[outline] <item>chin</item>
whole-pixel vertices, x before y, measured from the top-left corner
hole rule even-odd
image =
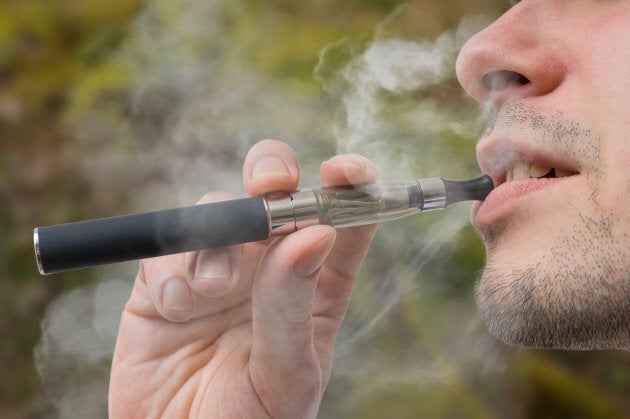
[[[590,326],[584,327],[567,327],[555,329],[548,324],[538,325],[541,327],[531,327],[535,325],[518,326],[514,325],[506,326],[496,322],[494,317],[485,316],[481,314],[489,332],[507,345],[530,349],[553,350],[572,350],[577,351],[619,349],[628,350],[630,347],[630,339],[626,336],[602,336],[598,331],[594,331]]]
[[[616,292],[584,293],[567,285],[567,280],[573,279],[579,283],[576,278],[561,278],[546,271],[538,264],[535,269],[505,269],[501,271],[487,267],[476,288],[476,297],[479,313],[489,332],[507,344],[520,347],[538,349],[590,350],[603,349],[630,349],[630,299],[623,297],[628,295],[628,290],[621,294]]]

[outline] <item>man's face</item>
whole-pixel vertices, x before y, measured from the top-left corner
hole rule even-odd
[[[492,25],[472,38],[463,48],[457,63],[458,76],[466,91],[477,100],[492,107],[493,116],[477,147],[478,161],[483,172],[492,176],[497,187],[484,202],[472,208],[472,222],[481,232],[487,248],[487,265],[476,290],[480,312],[491,332],[513,344],[545,348],[630,348],[630,0],[524,0],[513,7]]]

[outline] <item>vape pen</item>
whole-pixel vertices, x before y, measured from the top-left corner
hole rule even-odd
[[[439,178],[393,181],[378,181],[370,183],[305,190],[293,193],[276,193],[261,197],[253,197],[158,211],[35,228],[34,233],[34,245],[38,267],[41,275],[105,264],[264,240],[273,236],[287,234],[314,224],[326,224],[338,228],[378,223],[425,211],[441,209],[453,203],[470,200],[483,200],[493,188],[492,180],[486,175],[474,179],[462,181],[450,181]]]

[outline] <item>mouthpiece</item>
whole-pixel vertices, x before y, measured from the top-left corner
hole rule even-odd
[[[453,203],[470,200],[483,200],[493,188],[492,180],[486,175],[475,179],[460,181],[452,181],[436,178],[395,181],[380,181],[363,184],[320,188],[279,195],[275,194],[152,212],[129,215],[35,228],[34,233],[34,247],[39,273],[46,274],[100,265],[264,240],[274,236],[288,234],[311,225],[324,224],[339,228],[378,223],[426,211],[441,209]]]
[[[485,175],[473,179],[461,181],[455,181],[443,180],[446,191],[446,206],[457,202],[472,200],[484,200],[486,197],[494,187],[492,180],[489,176]]]

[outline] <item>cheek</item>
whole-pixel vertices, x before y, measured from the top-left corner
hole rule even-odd
[[[617,190],[621,195],[619,198],[625,201],[627,206],[630,202],[630,138],[619,142],[612,153],[611,172],[609,175],[609,179],[614,181]],[[630,207],[626,206],[626,210]],[[630,211],[627,211],[630,215]]]
[[[621,132],[627,123],[620,123],[614,128],[610,126],[601,142],[602,156],[597,176],[593,176],[594,195],[592,200],[596,211],[609,214],[624,222],[630,227],[630,126],[625,128],[625,133]]]
[[[613,167],[611,176],[607,176],[605,181],[602,182],[601,189],[596,198],[597,208],[605,214],[608,214],[612,219],[616,220],[616,225],[625,230],[625,236],[630,243],[630,169],[627,162],[630,160],[626,159],[626,164],[622,166],[617,166],[617,172]]]
[[[630,69],[630,32],[626,28],[613,43],[611,29],[602,28],[605,33],[594,38],[586,47],[593,53],[582,59],[582,66],[578,68],[572,85],[578,93],[576,101],[581,101],[580,108],[599,138],[602,159],[597,164],[598,179],[589,179],[591,185],[597,189],[597,195],[595,199],[604,211],[610,211],[620,215],[628,211],[630,198],[630,119],[627,114],[630,107],[630,78],[627,73]]]
[[[601,4],[591,11],[563,26],[563,33],[567,57],[567,77],[575,77],[575,86],[581,94],[577,99],[585,102],[587,108],[591,108],[605,105],[606,112],[599,113],[598,117],[606,120],[609,115],[624,114],[630,104],[630,78],[628,74],[630,65],[630,2],[596,2]]]

